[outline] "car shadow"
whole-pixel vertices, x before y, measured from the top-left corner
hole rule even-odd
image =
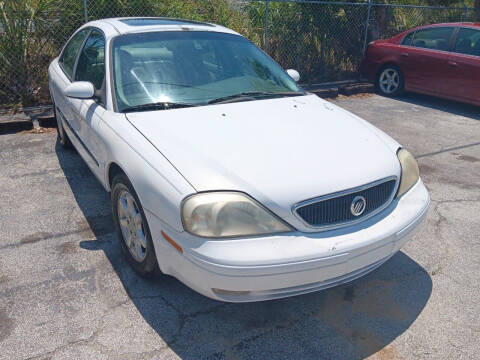
[[[480,120],[480,107],[478,106],[440,98],[416,93],[406,93],[396,98],[401,101],[409,103],[414,105],[418,105],[442,111],[451,113],[453,114],[470,118],[477,120]]]
[[[77,153],[73,150],[64,150],[57,142],[56,151],[60,165],[77,202],[96,239],[80,241],[79,248],[90,251],[102,251],[111,264],[129,297],[142,317],[163,341],[182,359],[263,358],[275,359],[364,358],[379,352],[387,358],[394,358],[396,351],[391,342],[407,330],[417,318],[427,303],[432,291],[432,280],[424,268],[404,253],[400,252],[372,273],[351,283],[315,293],[284,299],[257,303],[231,304],[214,301],[194,292],[172,277],[160,275],[151,280],[145,280],[136,275],[124,260],[114,230],[111,214],[109,197]]]

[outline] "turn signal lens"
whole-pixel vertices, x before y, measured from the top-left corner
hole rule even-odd
[[[183,250],[179,244],[178,244],[169,236],[163,231],[161,231],[161,233],[165,240],[171,244],[179,253],[183,253]]]

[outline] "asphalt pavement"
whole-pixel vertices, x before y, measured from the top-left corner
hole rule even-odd
[[[339,105],[359,115],[394,137],[418,158],[422,177],[431,194],[432,204],[424,226],[404,249],[374,272],[349,284],[316,293],[280,300],[247,304],[227,304],[204,298],[169,276],[159,276],[150,281],[139,278],[123,260],[112,222],[109,197],[74,150],[64,150],[56,142],[55,129],[39,134],[6,129],[0,135],[0,359],[358,359],[478,359],[480,355],[480,282],[478,273],[480,269],[480,108],[426,97],[409,95],[399,99],[390,99],[375,95],[364,95],[333,100]]]

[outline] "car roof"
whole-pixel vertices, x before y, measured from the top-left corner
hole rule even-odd
[[[480,23],[478,22],[453,22],[449,23],[440,23],[427,25],[415,27],[414,29],[428,28],[433,27],[443,27],[447,26],[452,27],[471,27],[480,28]]]
[[[85,24],[83,27],[93,26],[101,29],[105,34],[108,37],[131,33],[159,31],[211,31],[234,34],[238,35],[235,31],[219,25],[191,20],[162,17],[120,17],[116,18],[110,18],[93,21]]]

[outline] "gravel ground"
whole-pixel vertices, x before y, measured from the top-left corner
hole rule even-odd
[[[336,99],[335,103],[363,117],[395,138],[418,157],[423,180],[431,192],[432,204],[424,227],[403,250],[370,275],[340,287],[293,298],[253,304],[227,304],[211,300],[195,293],[171,277],[160,276],[149,282],[138,278],[122,259],[111,219],[109,198],[75,151],[62,150],[56,143],[56,134],[52,131],[40,134],[4,132],[0,139],[0,359],[140,359],[346,359],[355,358],[390,359],[478,359],[480,347],[480,283],[478,273],[480,261],[480,112],[478,108],[426,97],[410,96],[395,100],[372,95]]]

